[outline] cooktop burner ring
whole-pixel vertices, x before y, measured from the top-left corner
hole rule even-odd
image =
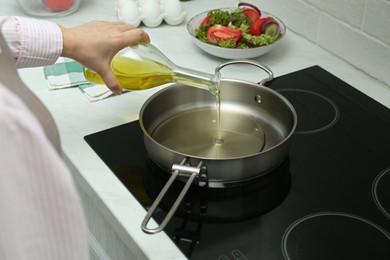
[[[349,247],[346,245],[350,240],[343,240],[344,236],[337,236],[327,237],[326,235],[317,231],[329,230],[335,226],[334,224],[339,224],[333,218],[343,217],[340,222],[345,220],[345,218],[356,220],[360,223],[368,224],[369,231],[365,225],[366,232],[360,232],[365,234],[364,239],[367,237],[370,241],[375,236],[376,240],[375,243],[370,244],[378,247],[369,253],[377,253],[376,249],[384,249],[376,244],[382,245],[383,244],[389,245],[390,241],[390,235],[384,228],[369,220],[353,214],[341,212],[327,212],[320,212],[304,216],[294,222],[287,228],[282,237],[281,246],[283,255],[286,260],[290,260],[299,259],[303,260],[307,258],[302,258],[302,253],[309,255],[309,259],[311,259],[313,253],[318,253],[318,257],[323,257],[322,259],[334,259],[335,255],[329,258],[329,255],[324,257],[323,251],[317,248],[315,252],[301,252],[298,248],[302,246],[306,249],[310,248],[305,242],[315,240],[319,240],[325,242],[340,240],[346,241],[344,247]],[[295,239],[299,242],[299,244],[295,243],[293,247],[297,252],[299,251],[299,257],[297,258],[289,254],[288,240],[296,229],[303,223],[310,220],[317,221],[322,217],[331,217],[333,221],[316,223],[321,225],[311,225],[305,229],[299,232],[300,236]],[[382,257],[384,253],[387,257],[390,252],[385,250],[385,252],[377,252]],[[350,228],[345,222],[341,229],[346,229]],[[368,232],[371,232],[373,227],[375,231],[375,235],[369,235]],[[315,237],[311,236],[310,239],[304,238],[309,236],[315,231]],[[366,246],[365,249],[366,251],[369,243],[361,243]],[[386,242],[378,241],[378,239],[386,240]],[[387,259],[387,258],[374,258],[373,259]],[[376,231],[380,232],[379,237]],[[336,251],[334,247],[328,246],[332,248]],[[356,248],[360,248],[357,244]],[[360,237],[354,240],[361,239]],[[358,257],[355,259],[362,259]],[[342,251],[341,249],[336,252]],[[349,225],[352,222],[348,222]],[[325,247],[328,247],[326,243]]]
[[[380,183],[383,179],[386,174],[390,174],[390,167],[388,167],[379,174],[375,179],[372,186],[372,194],[374,201],[376,205],[383,214],[389,219],[390,219],[390,212],[386,210],[384,205],[380,201],[380,196],[378,193],[379,185]]]
[[[315,128],[312,126],[307,130],[304,129],[299,131],[300,123],[305,121],[307,122],[312,120],[300,120],[300,115],[299,111],[296,111],[298,115],[298,123],[297,128],[294,133],[295,134],[312,134],[321,132],[326,130],[333,126],[338,120],[340,116],[340,111],[337,105],[332,100],[321,94],[312,91],[300,89],[295,89],[287,88],[285,89],[281,89],[275,90],[278,92],[282,94],[284,93],[282,92],[295,92],[309,94],[316,99],[317,99],[316,105],[320,104],[328,106],[330,105],[331,106],[329,107],[334,110],[330,113],[333,113],[333,118],[329,119],[329,121],[324,123],[326,124],[325,125],[315,126],[319,128]],[[290,98],[286,97],[292,104],[295,109],[297,110],[298,106],[298,104],[293,104],[296,102]],[[329,108],[325,108],[325,110],[329,109]],[[307,98],[304,100],[308,100]]]

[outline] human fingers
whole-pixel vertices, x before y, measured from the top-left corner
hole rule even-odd
[[[126,30],[128,31],[123,32],[124,36],[124,47],[127,46],[136,44],[142,42],[150,42],[150,38],[148,34],[143,30],[138,28],[133,28],[135,29]]]
[[[99,75],[102,77],[102,78],[106,86],[114,93],[118,95],[122,93],[122,88],[119,82],[115,76],[111,69],[109,69]]]

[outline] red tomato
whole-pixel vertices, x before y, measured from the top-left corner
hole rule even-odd
[[[255,10],[254,9],[246,8],[247,9],[243,9],[242,11],[252,22],[252,23],[259,19],[260,18],[260,14]]]
[[[57,12],[64,11],[68,9],[74,4],[75,0],[42,0],[42,1],[46,7],[47,6],[50,9]]]
[[[261,18],[252,23],[252,24],[250,28],[250,34],[256,36],[258,36],[262,34],[263,26],[269,19],[273,19],[269,17],[265,17],[267,18]]]
[[[240,29],[237,29],[226,26],[221,25],[217,24],[219,25],[214,25],[209,28],[207,32],[207,39],[211,42],[217,42],[223,40],[229,40],[229,39],[235,42],[236,42],[241,38],[242,32]]]
[[[206,16],[203,20],[200,25],[203,25],[211,23],[210,22],[210,18],[212,18],[208,15],[209,16]]]

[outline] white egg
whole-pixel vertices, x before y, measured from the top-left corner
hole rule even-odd
[[[128,0],[117,0],[117,7],[120,8],[127,2],[130,1]],[[130,0],[131,1],[133,0]]]
[[[181,23],[185,19],[186,13],[182,10],[180,0],[117,0],[117,8],[118,16],[119,20],[125,23],[130,24],[134,26],[138,26],[142,22],[145,26],[150,27],[155,27],[161,24],[164,19],[168,25],[176,25]]]
[[[130,24],[134,26],[138,26],[140,22],[139,19],[139,13],[137,4],[132,0],[128,0],[126,1],[121,3],[121,6],[118,5],[118,13],[119,19],[125,23]]]
[[[136,1],[139,7],[143,6],[144,2],[148,1],[146,0],[138,0]]]
[[[173,17],[178,16],[182,13],[182,9],[181,4],[179,0],[165,0],[163,8],[165,14]]]
[[[154,19],[158,18],[161,13],[161,10],[159,2],[154,0],[147,0],[142,4],[141,9],[142,15],[149,19]]]

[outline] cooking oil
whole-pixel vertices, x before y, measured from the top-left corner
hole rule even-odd
[[[133,59],[123,56],[117,56],[113,61],[111,65],[113,72],[123,88],[129,90],[140,90],[152,88],[167,83],[174,81],[173,77],[173,73],[171,69],[166,66],[155,61],[149,60],[142,60],[142,61]],[[84,74],[86,79],[91,82],[104,85],[102,78],[95,72],[84,67]]]
[[[155,47],[150,44],[141,44],[134,46],[125,48],[117,53],[112,60],[111,65],[113,72],[123,88],[129,90],[142,90],[151,88],[173,82],[182,83],[182,84],[209,90],[211,94],[216,95],[219,93],[219,85],[220,77],[219,73],[211,74],[206,73],[178,66],[171,61]],[[102,78],[94,71],[84,67],[84,75],[87,80],[97,84],[104,84]]]
[[[256,154],[262,151],[265,145],[265,135],[261,127],[252,116],[245,114],[232,111],[221,111],[220,116],[222,120],[218,120],[216,113],[215,108],[211,107],[209,108],[197,109],[181,113],[164,121],[152,132],[152,138],[165,147],[190,156],[209,158],[227,158],[238,157]]]

